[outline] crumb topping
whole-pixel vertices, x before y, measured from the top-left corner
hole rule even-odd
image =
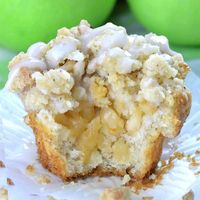
[[[70,94],[70,90],[71,90],[74,84],[74,80],[72,76],[66,71],[62,69],[57,69],[53,70],[50,70],[42,74],[39,72],[32,73],[34,74],[32,76],[35,80],[36,84],[36,88],[41,92],[46,95],[49,94],[55,94],[60,95],[65,93]]]

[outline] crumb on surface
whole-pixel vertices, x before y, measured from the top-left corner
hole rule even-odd
[[[195,167],[200,166],[200,162],[197,162],[196,158],[194,157],[192,157],[190,162],[190,166],[191,166]]]
[[[131,200],[130,189],[127,187],[120,187],[118,188],[106,188],[101,195],[100,200]]]
[[[5,168],[5,165],[3,161],[1,159],[0,161],[0,168]]]
[[[195,174],[196,176],[200,175],[200,171],[197,171]]]
[[[129,184],[135,193],[138,194],[141,189],[145,189],[152,188],[155,186],[160,184],[163,179],[163,175],[167,174],[174,166],[174,160],[176,159],[180,160],[184,158],[185,156],[185,154],[181,152],[174,152],[174,154],[168,159],[170,160],[164,160],[160,161],[160,166],[158,163],[158,166],[153,174],[152,173],[149,177],[142,180],[141,181],[133,182]]]
[[[179,160],[186,158],[190,165],[190,166],[195,167],[196,167],[200,166],[200,162],[197,162],[196,158],[189,154],[187,155],[182,152],[177,152],[179,151],[175,152],[174,153],[169,159],[170,160],[163,160],[159,162],[162,164],[158,165],[158,166],[154,173],[149,176],[149,177],[137,182],[130,183],[129,185],[133,188],[134,192],[139,193],[140,190],[143,189],[153,188],[156,185],[160,184],[163,178],[163,175],[169,172],[174,166],[174,160],[178,159]],[[194,174],[196,175],[200,175],[200,171],[198,171]],[[197,149],[195,153],[197,154],[200,152]]]
[[[35,167],[32,165],[27,165],[26,170],[26,172],[30,174],[34,174],[35,172]]]
[[[200,154],[200,150],[196,150],[195,153],[196,154]]]
[[[0,199],[3,200],[8,200],[8,190],[2,187],[1,189],[0,187]]]
[[[151,176],[140,181],[133,182],[129,184],[130,186],[136,194],[139,194],[140,190],[143,189],[153,188],[155,186],[160,184],[163,179],[163,176],[169,172],[174,166],[173,160],[169,160],[169,162],[163,161],[161,162],[161,166],[156,169],[155,171]],[[153,177],[152,179],[152,175],[153,175]]]
[[[127,174],[123,177],[122,181],[122,185],[124,185],[128,183],[131,179],[131,177]]]
[[[173,161],[175,157],[176,158],[179,160],[180,160],[186,155],[182,152],[177,152],[179,151],[175,152],[173,156],[171,158]]]
[[[189,163],[190,166],[193,167],[198,167],[200,166],[200,162],[197,161],[194,155],[188,154],[184,154],[183,152],[176,151],[173,155],[172,154],[168,160],[162,160],[158,163],[157,167],[153,173],[151,175],[146,178],[142,179],[141,181],[137,181],[131,180],[128,182],[127,186],[131,187],[132,190],[137,194],[139,194],[140,190],[144,189],[145,190],[151,188],[152,188],[157,185],[161,184],[161,182],[163,179],[163,175],[167,174],[174,166],[174,161],[177,160],[181,160],[185,158],[186,158]],[[197,176],[200,175],[200,171],[198,171],[193,174]],[[199,149],[195,151],[195,153],[196,155],[200,153],[200,151]]]
[[[72,181],[68,182],[64,182],[65,185],[69,185],[67,184],[73,185],[77,182],[75,181]]]
[[[182,198],[182,200],[193,200],[194,198],[194,193],[191,189],[189,192],[185,194]]]
[[[146,196],[141,198],[143,199],[141,200],[153,200],[153,197],[151,196]]]
[[[188,163],[189,161],[190,167],[196,167],[200,166],[200,162],[197,161],[195,156],[189,154],[186,156]],[[198,148],[195,152],[195,155],[199,155],[200,154],[200,150]],[[198,175],[198,173],[195,173],[195,175]]]
[[[14,185],[14,183],[12,179],[11,178],[7,178],[7,184],[10,185]]]
[[[47,175],[42,175],[38,176],[38,177],[37,181],[38,179],[38,183],[45,185],[51,183],[51,180],[49,176]]]
[[[56,200],[56,198],[50,195],[48,195],[47,198],[47,200]]]

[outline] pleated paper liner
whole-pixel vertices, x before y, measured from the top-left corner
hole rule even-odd
[[[0,184],[9,190],[9,200],[17,200],[24,199],[35,200],[39,199],[44,200],[51,196],[58,200],[65,200],[69,199],[78,200],[90,200],[99,199],[100,195],[105,188],[110,188],[122,186],[122,178],[116,177],[89,178],[75,182],[65,183],[42,167],[38,160],[37,149],[35,143],[35,139],[31,129],[23,123],[23,118],[26,114],[20,101],[17,96],[3,89],[0,93],[0,151],[1,155],[0,160],[2,159],[6,167],[4,173],[4,182],[2,178]],[[179,136],[174,139],[165,141],[162,157],[154,174],[142,183],[133,184],[132,188],[132,199],[141,199],[145,197],[156,200],[182,199],[183,195],[190,191],[194,184],[198,183],[200,175],[200,79],[191,72],[187,79],[187,85],[191,90],[193,94],[193,100],[191,112]],[[12,184],[5,183],[7,178],[11,179]]]

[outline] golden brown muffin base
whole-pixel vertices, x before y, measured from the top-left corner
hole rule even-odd
[[[186,91],[185,95],[181,94],[182,93],[177,93],[175,96],[175,102],[176,102],[174,106],[174,115],[175,131],[176,135],[174,135],[174,136],[178,135],[188,115],[189,115],[192,101],[192,98],[191,93],[187,92]]]
[[[70,175],[67,169],[67,162],[65,158],[61,155],[57,149],[53,147],[53,137],[50,129],[43,124],[37,120],[35,113],[29,113],[25,120],[28,125],[32,128],[36,138],[36,142],[38,149],[39,158],[42,165],[46,168],[51,172],[58,176],[65,181],[69,181],[78,178],[84,178],[90,176],[113,176],[111,175],[119,176],[123,176],[129,173],[129,169],[125,170],[117,170],[114,168],[110,169],[99,167],[95,168],[90,172],[82,174],[77,173]],[[141,168],[137,171],[136,171],[134,175],[131,175],[132,179],[139,180],[149,175],[156,166],[160,158],[162,151],[162,147],[164,139],[163,133],[158,133],[156,137],[150,139],[152,140],[148,142],[148,146],[146,147],[144,155],[145,161]],[[184,91],[184,94],[180,93],[175,93],[175,100],[174,111],[172,119],[172,122],[174,126],[174,130],[172,135],[167,135],[167,137],[175,137],[180,131],[183,125],[183,124],[189,113],[191,105],[191,95],[188,91]]]
[[[123,176],[127,174],[129,170],[117,170],[113,168],[109,169],[100,167],[94,168],[91,172],[84,174],[76,174],[70,175],[68,174],[66,162],[64,158],[62,158],[58,151],[50,144],[52,139],[50,131],[45,125],[38,121],[34,113],[32,113],[27,116],[25,121],[32,127],[36,138],[36,142],[38,149],[39,159],[43,166],[53,173],[58,176],[65,181],[69,181],[78,178],[85,178],[91,176],[113,176],[111,175],[119,176]],[[164,138],[160,133],[159,137],[154,140],[145,151],[145,156],[146,160],[143,168],[136,172],[132,178],[136,180],[141,179],[150,173],[156,166],[158,161],[159,161],[162,150],[162,146]]]

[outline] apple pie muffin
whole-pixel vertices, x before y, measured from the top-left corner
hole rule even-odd
[[[47,44],[40,42],[32,45],[25,53],[21,53],[12,59],[9,65],[10,74],[6,87],[18,94],[22,101],[27,112],[25,122],[32,128],[35,135],[40,160],[44,167],[65,180],[69,180],[79,177],[112,175],[123,176],[127,174],[133,179],[138,180],[148,175],[158,162],[162,151],[162,145],[165,138],[172,138],[178,135],[183,124],[190,111],[191,103],[191,94],[184,84],[184,80],[189,70],[181,55],[169,49],[168,40],[163,36],[158,36],[152,33],[143,36],[135,35],[128,35],[123,27],[109,23],[97,28],[91,28],[87,21],[82,20],[79,26],[68,29],[64,28],[58,30],[57,36]]]

